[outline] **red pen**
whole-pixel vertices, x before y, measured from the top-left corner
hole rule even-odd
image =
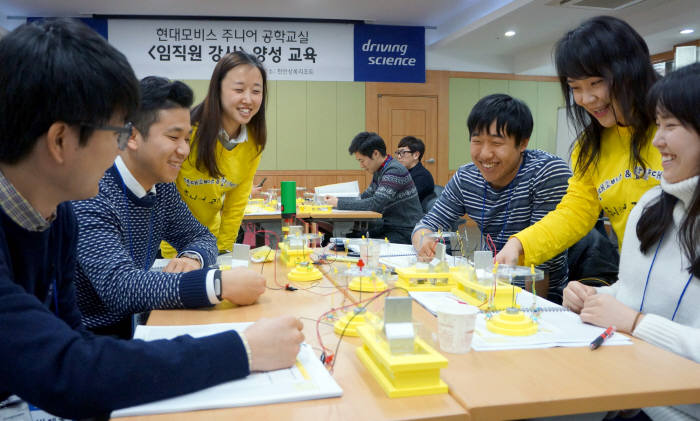
[[[591,342],[590,346],[591,350],[594,350],[598,348],[602,345],[604,341],[613,335],[615,331],[615,326],[610,326],[599,336]]]

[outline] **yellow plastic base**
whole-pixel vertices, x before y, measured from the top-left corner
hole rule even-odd
[[[268,246],[261,246],[250,251],[251,256],[250,258],[252,262],[256,263],[273,262],[276,252]]]
[[[420,283],[412,283],[405,279],[400,278],[395,282],[395,287],[399,287],[409,291],[415,291],[438,292],[448,292],[452,290],[455,286],[455,284],[449,280],[445,283],[436,284],[432,284],[428,282]]]
[[[349,284],[348,287],[350,290],[360,292],[378,292],[383,291],[387,289],[387,284],[383,281],[375,277],[367,276],[358,277],[353,278]]]
[[[265,212],[276,211],[276,203],[265,203],[263,199],[249,199],[248,203],[244,211],[244,214],[252,214],[256,213]]]
[[[452,278],[451,272],[430,272],[418,270],[414,267],[409,267],[405,268],[395,268],[398,275],[398,279],[394,286],[410,291],[447,292],[452,290],[456,285]],[[429,282],[428,280],[436,280],[436,283]]]
[[[500,282],[497,283],[494,296],[494,290],[493,283],[483,284],[476,281],[472,272],[453,272],[452,277],[456,281],[455,288],[450,291],[451,293],[469,304],[485,309],[490,305],[495,308],[503,309],[513,305],[514,297],[521,291],[520,287]]]
[[[315,205],[301,204],[297,204],[297,212],[302,213],[328,214],[332,212],[332,205]]]
[[[302,249],[296,249],[290,250],[288,245],[284,243],[279,243],[279,251],[280,259],[286,266],[291,267],[298,265],[300,263],[305,262],[310,260],[309,257],[313,251],[313,249],[307,247]]]
[[[291,281],[296,282],[311,282],[319,280],[323,278],[323,275],[317,267],[310,263],[306,265],[298,265],[291,271],[287,274],[287,278]]]
[[[394,355],[390,353],[388,343],[378,335],[373,327],[369,326],[358,327],[358,332],[363,341],[363,346],[357,348],[356,353],[361,361],[390,398],[417,396],[448,393],[448,386],[440,378],[440,369],[447,366],[448,360],[419,338],[415,339],[415,352],[410,354]]]
[[[334,331],[337,335],[341,335],[353,337],[357,337],[358,335],[357,328],[368,323],[375,324],[380,324],[381,320],[378,316],[366,310],[362,313],[356,315],[353,319],[354,310],[350,310],[334,324]]]
[[[500,334],[510,336],[529,336],[535,334],[538,330],[538,325],[529,317],[520,311],[514,312],[502,311],[487,321],[486,325],[489,331]]]

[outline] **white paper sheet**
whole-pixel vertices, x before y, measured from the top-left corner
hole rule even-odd
[[[290,368],[268,372],[253,373],[245,378],[221,384],[207,389],[181,396],[119,410],[112,413],[112,417],[119,417],[177,412],[243,406],[247,406],[335,397],[342,396],[342,390],[324,367],[309,345],[303,344],[297,357],[297,365]],[[225,323],[219,324],[180,326],[138,326],[133,338],[146,340],[169,339],[186,334],[196,337],[206,336],[228,330],[244,331],[252,323]]]
[[[326,185],[315,187],[315,192],[317,196],[321,196],[330,195],[338,197],[359,197],[360,193],[359,189],[359,185],[357,181],[348,182]]]

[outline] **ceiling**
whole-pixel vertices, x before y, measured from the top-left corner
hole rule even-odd
[[[483,67],[515,73],[532,74],[551,74],[551,52],[553,44],[562,34],[588,17],[605,13],[627,20],[646,39],[652,54],[670,50],[676,44],[700,38],[700,0],[643,0],[619,10],[587,9],[562,6],[558,3],[572,0],[224,0],[63,0],[59,1],[23,0],[0,0],[0,26],[4,22],[19,22],[18,17],[35,16],[141,15],[178,16],[215,16],[346,20],[380,24],[425,26],[428,67],[455,70],[478,70],[481,62]],[[682,28],[693,28],[696,32],[687,36],[678,33]],[[618,3],[622,0],[586,0],[606,4]],[[516,30],[516,36],[509,38],[503,35],[506,30]]]

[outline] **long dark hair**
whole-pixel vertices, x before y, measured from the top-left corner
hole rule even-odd
[[[567,106],[567,115],[574,123],[579,136],[578,144],[580,148],[579,158],[575,164],[575,169],[583,174],[600,160],[601,138],[604,127],[582,107],[574,103],[571,90],[567,82],[567,78],[580,79],[590,77],[603,77],[609,86],[611,100],[615,100],[621,108],[622,118],[632,129],[632,139],[630,149],[630,163],[633,167],[640,166],[646,169],[647,164],[642,157],[640,151],[649,141],[649,131],[654,120],[653,115],[648,113],[645,102],[646,94],[658,77],[650,61],[648,48],[642,37],[626,22],[610,16],[598,16],[585,21],[577,28],[569,32],[555,44],[555,62],[558,75]]]
[[[665,117],[672,116],[679,120],[682,125],[700,135],[700,82],[700,63],[695,63],[675,71],[656,83],[650,91],[648,97],[648,106],[660,116]],[[673,209],[678,199],[663,191],[659,200],[645,208],[640,218],[636,228],[637,235],[640,240],[640,250],[644,253],[650,250],[663,234],[673,223]],[[679,239],[685,254],[690,262],[688,269],[695,277],[700,277],[700,256],[697,248],[700,243],[700,226],[697,221],[700,214],[700,182],[695,187],[692,199],[688,205],[687,213],[679,228]]]
[[[262,75],[263,87],[263,98],[259,109],[246,127],[252,134],[258,149],[258,153],[262,153],[266,144],[266,133],[265,107],[267,96],[267,78],[265,69],[254,55],[241,51],[237,51],[223,56],[216,65],[211,78],[207,95],[204,100],[192,110],[191,118],[192,124],[198,125],[194,141],[197,146],[196,167],[200,170],[206,170],[214,179],[222,176],[217,164],[215,155],[217,138],[221,127],[222,114],[221,99],[221,84],[227,73],[232,69],[241,65],[250,65],[256,67]]]

